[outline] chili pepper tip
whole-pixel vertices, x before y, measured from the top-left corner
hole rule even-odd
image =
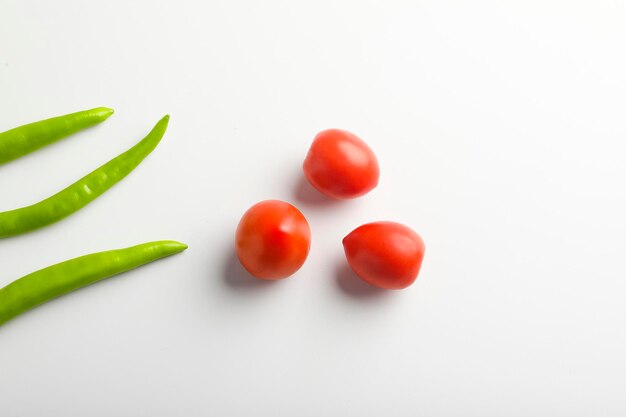
[[[176,241],[167,241],[168,244],[170,248],[174,249],[178,252],[186,250],[188,247],[188,245],[184,243]]]
[[[114,112],[115,111],[111,108],[105,107],[100,107],[95,109],[93,110],[95,110],[100,114],[103,119],[103,120],[111,116]]]

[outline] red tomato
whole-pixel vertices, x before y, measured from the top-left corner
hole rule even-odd
[[[370,284],[383,289],[401,289],[409,286],[415,281],[420,270],[425,250],[424,242],[418,234],[411,229],[401,224],[392,222],[375,222],[363,225],[354,230],[343,239],[343,245],[348,262],[353,271],[361,278]]]
[[[377,158],[365,142],[355,135],[345,130],[329,129],[321,132],[316,135],[303,164],[304,174],[311,184],[322,193],[337,199],[348,199],[358,197],[367,193],[377,186],[379,178],[379,167]]]
[[[252,275],[258,278],[273,280],[288,277],[297,271],[304,263],[308,255],[311,239],[311,234],[309,224],[301,212],[291,204],[276,200],[268,200],[257,203],[247,210],[240,221],[236,231],[236,252],[241,263]]]

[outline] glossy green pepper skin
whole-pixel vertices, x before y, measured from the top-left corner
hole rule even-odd
[[[10,237],[34,230],[60,220],[77,211],[97,198],[126,176],[143,161],[143,159],[155,149],[166,131],[170,115],[166,115],[158,122],[147,136],[133,147],[66,188],[50,197],[35,204],[28,206],[0,213],[0,238]]]
[[[0,133],[0,164],[4,164],[41,148],[86,128],[102,122],[114,113],[112,109],[104,107],[94,108],[94,109],[77,112],[32,123],[14,128],[5,132]]]
[[[83,256],[50,266],[25,276],[0,289],[0,326],[9,320],[24,312],[52,299],[101,280],[132,269],[161,258],[181,252],[187,248],[186,244],[174,241],[165,240],[146,243],[127,248],[96,253]]]

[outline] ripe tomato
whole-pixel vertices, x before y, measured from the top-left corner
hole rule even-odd
[[[402,289],[412,284],[416,279],[422,263],[425,249],[424,243],[420,236],[411,229],[401,224],[392,222],[375,222],[363,225],[355,229],[343,239],[343,245],[348,262],[352,270],[361,278],[370,284],[383,289]]]
[[[316,135],[303,164],[303,170],[306,177],[313,186],[321,192],[336,199],[348,199],[358,197],[367,193],[377,186],[379,178],[379,167],[377,158],[365,142],[355,135],[345,130],[329,129],[321,132]]]
[[[311,239],[311,234],[309,224],[301,212],[291,204],[276,200],[268,200],[257,203],[247,210],[240,221],[236,231],[236,252],[241,263],[254,277],[272,280],[288,277],[297,271],[304,263],[308,255]]]

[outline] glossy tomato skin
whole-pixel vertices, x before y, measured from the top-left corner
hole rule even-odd
[[[328,196],[338,199],[349,199],[358,197],[367,193],[377,186],[379,179],[379,166],[376,156],[366,143],[354,134],[344,130],[334,129],[328,129],[317,134],[308,152],[303,165],[304,174],[310,183],[318,190]]]
[[[407,287],[415,281],[420,270],[425,250],[424,242],[416,232],[404,225],[393,222],[376,222],[363,225],[355,229],[343,239],[343,245],[348,262],[351,268],[361,279],[374,286],[385,289],[402,289]]]
[[[254,276],[261,279],[274,280],[288,277],[296,272],[304,263],[308,255],[311,239],[311,232],[307,220],[297,208],[288,203],[276,200],[267,200],[255,204],[245,212],[238,225],[236,232],[236,253],[243,267]]]

